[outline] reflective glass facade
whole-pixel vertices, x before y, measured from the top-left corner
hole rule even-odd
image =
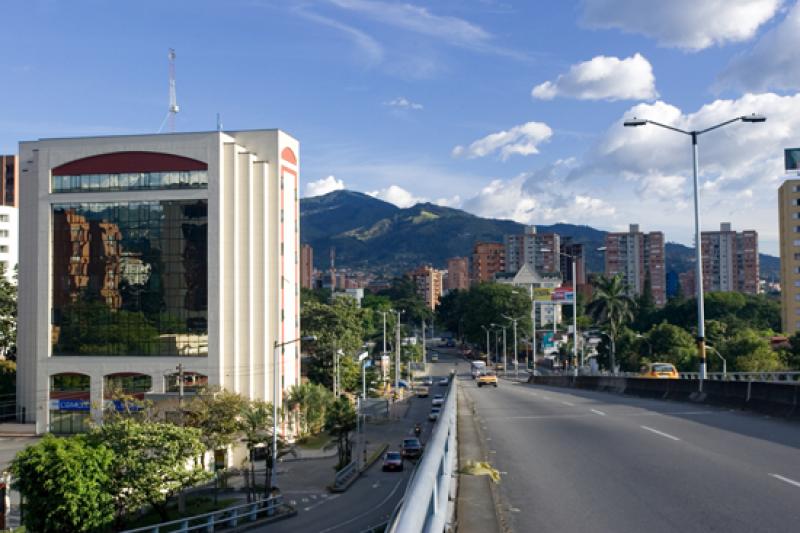
[[[208,188],[208,174],[206,170],[147,172],[108,174],[52,175],[51,192],[55,193],[74,192],[104,192],[138,190],[167,189],[185,189]]]
[[[140,356],[207,356],[207,256],[208,228],[206,200],[182,200],[176,201],[86,203],[54,204],[52,208],[52,293],[51,333],[52,355]]]

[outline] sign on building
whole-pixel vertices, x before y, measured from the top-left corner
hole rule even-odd
[[[553,289],[551,288],[534,288],[534,300],[539,301],[551,301],[552,297]]]

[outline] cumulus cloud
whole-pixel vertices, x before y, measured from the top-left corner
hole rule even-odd
[[[413,102],[404,97],[397,97],[393,99],[384,103],[386,106],[400,109],[409,110],[422,110],[424,105],[417,103]]]
[[[337,190],[341,190],[345,189],[345,185],[343,181],[336,178],[332,175],[306,184],[305,193],[306,197],[320,196]]]
[[[659,1],[625,0],[582,0],[582,23],[588,27],[608,29],[614,28],[631,33],[638,33],[654,39],[662,46],[679,48],[692,51],[704,49],[714,45],[745,41],[752,38],[760,26],[772,18],[781,6],[782,0],[679,0]]]
[[[652,67],[648,60],[638,53],[633,56],[623,59],[605,56],[597,56],[590,60],[572,66],[566,74],[559,75],[555,81],[547,81],[533,88],[532,95],[536,99],[550,100],[558,96],[575,98],[583,100],[646,100],[658,97]]]
[[[548,140],[552,135],[552,130],[547,124],[539,122],[529,122],[504,131],[494,133],[475,141],[468,146],[456,146],[452,151],[452,157],[465,157],[469,159],[483,157],[499,151],[502,161],[507,160],[510,156],[516,154],[525,156],[539,153],[538,145]]]
[[[769,89],[795,90],[800,89],[800,56],[797,52],[800,47],[800,3],[797,3],[789,12],[784,20],[758,40],[752,49],[734,58],[728,66],[720,75],[717,84],[718,88],[733,87],[749,91],[763,91]]]
[[[421,197],[417,197],[407,190],[397,185],[392,185],[386,188],[365,193],[371,196],[393,204],[401,208],[410,207],[418,203],[427,201],[426,199]]]
[[[616,208],[605,200],[583,192],[578,192],[555,181],[542,181],[542,176],[553,172],[554,167],[548,167],[543,171],[521,174],[510,180],[493,180],[475,195],[464,202],[463,209],[480,216],[512,220],[525,224],[552,223],[558,222],[587,223],[603,226],[610,225],[604,220],[615,216]]]

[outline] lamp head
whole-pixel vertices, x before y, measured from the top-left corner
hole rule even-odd
[[[625,120],[623,124],[624,124],[625,127],[634,127],[643,126],[647,124],[647,120],[641,119],[634,117],[633,119]]]
[[[301,337],[301,341],[306,342],[313,342],[317,340],[317,336],[315,335],[308,335],[310,336],[305,336]]]
[[[762,123],[766,121],[766,117],[762,115],[758,115],[754,113],[754,114],[744,116],[740,117],[743,122],[756,123]]]

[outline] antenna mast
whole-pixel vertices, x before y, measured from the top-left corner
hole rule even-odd
[[[175,132],[175,119],[176,115],[179,111],[179,107],[177,103],[175,81],[175,62],[176,54],[174,48],[169,48],[168,52],[169,68],[169,106],[167,114],[158,131],[160,133],[163,129],[166,122],[169,121],[169,132]]]

